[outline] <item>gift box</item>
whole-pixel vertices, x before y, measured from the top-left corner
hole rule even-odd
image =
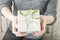
[[[38,10],[18,10],[17,14],[18,13],[17,17],[18,15],[18,32],[22,32],[31,33],[38,31],[41,31],[40,24],[40,11]]]

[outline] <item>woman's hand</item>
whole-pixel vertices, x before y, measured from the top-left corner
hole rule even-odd
[[[15,17],[12,17],[12,33],[16,35],[17,37],[21,37],[27,35],[26,33],[22,33],[18,32],[17,26],[18,28],[17,24],[18,26],[18,21],[16,20],[18,20],[17,16],[13,16]]]
[[[41,22],[40,23],[41,27],[41,31],[39,32],[34,32],[34,34],[32,35],[37,36],[43,35],[44,32],[45,34],[46,22],[46,17],[45,16],[41,16],[41,20],[40,18]]]

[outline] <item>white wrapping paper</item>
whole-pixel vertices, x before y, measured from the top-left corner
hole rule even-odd
[[[23,11],[19,10],[18,11],[18,31],[21,32],[32,33],[32,32],[41,31],[40,26],[40,14],[39,10],[21,10]],[[34,11],[35,11],[35,12],[34,13]]]

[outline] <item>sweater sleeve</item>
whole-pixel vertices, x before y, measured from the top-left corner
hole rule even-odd
[[[56,19],[57,19],[56,14],[57,14],[56,10],[57,6],[57,0],[49,0],[48,4],[47,5],[47,9],[45,13],[45,15],[49,15],[48,16],[50,15],[54,17],[54,20],[51,24],[55,23]]]
[[[10,10],[12,5],[12,0],[1,0],[0,3],[0,12],[3,7],[8,7]]]

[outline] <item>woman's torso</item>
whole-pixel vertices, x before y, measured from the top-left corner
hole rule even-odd
[[[39,9],[45,6],[45,5],[47,1],[48,0],[17,0],[19,1],[15,0],[14,0],[15,6],[19,9],[24,9],[24,10],[28,9],[26,10],[31,9]]]
[[[16,15],[17,15],[17,10],[24,10],[35,9],[39,9],[41,13],[44,13],[46,5],[48,0],[13,0],[14,5],[13,10],[13,14]],[[31,38],[35,38],[31,35],[29,35],[25,37]],[[11,22],[9,26],[11,27],[9,29],[11,30],[12,29],[11,25],[13,24]]]

